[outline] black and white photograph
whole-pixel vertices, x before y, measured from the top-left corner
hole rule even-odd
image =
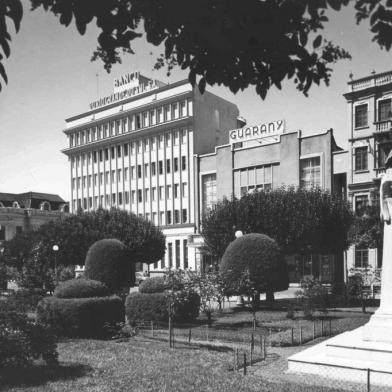
[[[0,0],[0,392],[388,392],[392,388],[392,0]]]

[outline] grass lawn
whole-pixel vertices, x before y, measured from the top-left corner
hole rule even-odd
[[[276,383],[265,381],[255,372],[256,366],[244,377],[241,371],[235,372],[229,370],[233,357],[232,352],[217,351],[179,345],[171,351],[164,342],[151,341],[141,338],[133,338],[126,342],[86,340],[70,340],[59,344],[61,366],[56,369],[46,369],[37,366],[29,371],[12,375],[7,373],[7,380],[3,380],[3,391],[15,392],[52,391],[86,392],[133,391],[166,391],[171,392],[206,391],[245,392],[256,391],[260,392],[277,391],[310,392],[335,391],[327,388],[307,387],[297,384],[280,380]]]
[[[56,368],[48,368],[38,365],[28,370],[10,372],[0,375],[0,390],[12,392],[71,391],[91,392],[122,391],[166,391],[170,392],[207,391],[281,392],[285,391],[300,392],[342,391],[326,387],[306,386],[309,381],[300,376],[284,375],[287,368],[287,357],[305,348],[304,346],[268,348],[268,355],[266,361],[258,362],[248,369],[248,373],[245,377],[241,371],[233,371],[234,354],[232,350],[212,344],[208,348],[177,342],[175,350],[169,349],[167,342],[147,338],[147,334],[127,339],[114,341],[80,340],[68,340],[60,342],[58,346],[60,366]],[[214,319],[214,323],[209,332],[216,331],[221,334],[214,340],[231,341],[237,345],[245,338],[242,347],[246,347],[252,324],[252,314],[246,311],[229,310]],[[286,311],[262,311],[256,315],[265,332],[270,326],[277,327],[273,331],[273,335],[279,335],[279,328],[290,328],[297,325],[312,326],[313,322],[301,318],[299,314],[295,320],[286,319]],[[351,329],[363,324],[368,320],[369,314],[337,311],[329,314],[337,332],[341,329]],[[203,340],[203,326],[196,326],[191,331],[201,330],[199,341]],[[176,329],[176,335],[180,336],[181,330]]]

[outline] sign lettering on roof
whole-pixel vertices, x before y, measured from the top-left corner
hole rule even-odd
[[[285,130],[285,125],[284,120],[279,120],[275,121],[253,126],[247,126],[242,128],[229,131],[229,136],[230,144],[253,140],[259,140],[262,144],[267,144],[270,139],[270,143],[278,140],[277,136],[281,135]],[[265,141],[265,143],[262,142]]]
[[[156,80],[153,80],[143,76],[138,72],[131,73],[127,73],[119,78],[115,78],[113,84],[114,89],[114,93],[110,95],[100,98],[90,103],[90,110],[94,110],[113,103],[142,94],[143,93],[156,89],[159,87]]]

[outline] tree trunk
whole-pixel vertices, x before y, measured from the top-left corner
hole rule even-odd
[[[266,292],[266,302],[269,303],[273,303],[274,301],[274,292],[272,290],[268,289]]]

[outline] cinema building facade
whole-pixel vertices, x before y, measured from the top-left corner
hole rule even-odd
[[[136,72],[115,80],[113,93],[90,104],[90,110],[67,119],[65,133],[68,138],[68,147],[63,150],[70,162],[71,208],[73,213],[79,208],[88,211],[100,207],[107,208],[115,207],[130,211],[159,225],[166,237],[166,254],[164,259],[149,267],[152,272],[158,272],[168,268],[198,268],[195,248],[188,247],[188,239],[199,229],[196,221],[198,214],[195,199],[195,187],[198,180],[193,157],[214,152],[215,146],[228,143],[228,130],[237,128],[239,111],[236,105],[208,92],[202,94],[186,80],[168,85],[147,78]]]
[[[248,192],[271,189],[291,185],[308,189],[315,187],[346,195],[345,152],[336,145],[332,130],[304,136],[301,131],[292,132],[285,129],[284,121],[277,121],[255,126],[248,126],[240,130],[229,131],[229,143],[216,147],[213,153],[195,155],[195,165],[198,175],[196,186],[199,204],[197,220],[202,227],[202,213],[213,206],[218,200],[233,195],[239,198]],[[343,254],[313,254],[311,255],[292,255],[287,257],[290,283],[296,285],[304,277],[313,276],[325,283],[344,281]],[[196,235],[191,238],[190,245],[200,248],[200,263],[203,267],[213,261],[202,250],[203,241],[201,235]]]

